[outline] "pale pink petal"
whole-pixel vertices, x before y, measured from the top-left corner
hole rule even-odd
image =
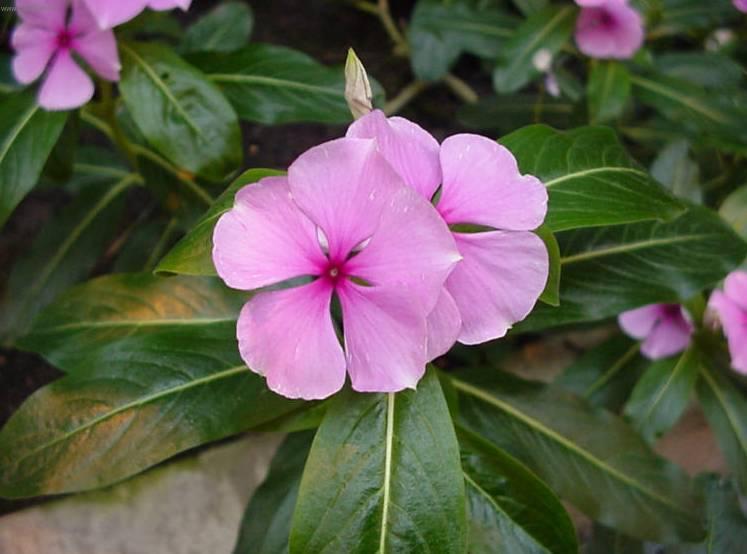
[[[278,283],[295,277],[318,274],[326,261],[316,237],[315,225],[297,208],[291,197],[286,177],[270,177],[242,188],[236,195],[233,208],[221,216],[215,227],[213,237],[213,261],[218,273],[228,286],[244,290],[250,290]]]
[[[330,258],[335,262],[342,262],[354,247],[370,237],[378,226],[381,213],[389,203],[393,193],[406,186],[376,149],[375,141],[368,139],[342,138],[325,143],[310,149],[297,158],[288,169],[288,179],[295,202],[324,232],[329,244]]]
[[[575,0],[576,4],[581,7],[595,7],[602,6],[611,2],[612,1],[616,1],[620,2],[624,0]]]
[[[75,40],[74,48],[91,67],[95,72],[105,79],[116,82],[119,78],[119,72],[121,67],[118,53],[116,39],[113,32],[109,30],[102,31],[92,26],[84,26],[89,29]],[[82,6],[77,15],[88,11]]]
[[[342,308],[345,346],[348,370],[354,390],[362,392],[395,392],[408,388],[414,388],[425,372],[427,339],[425,318],[404,291],[395,288],[365,287],[348,282],[337,290]]]
[[[22,84],[28,84],[39,78],[43,73],[56,50],[56,33],[52,31],[25,23],[20,23],[13,32],[11,43],[16,53],[13,59],[13,70],[16,80]]]
[[[580,51],[591,57],[598,58],[627,59],[631,58],[643,43],[644,35],[643,21],[637,11],[625,2],[608,2],[598,7],[583,8],[576,22],[575,39]]]
[[[259,293],[244,306],[238,321],[237,336],[241,355],[249,368],[266,377],[269,389],[288,398],[319,399],[327,397],[341,389],[345,380],[345,357],[335,332],[330,313],[332,288],[321,279],[309,284],[294,288],[277,291]]]
[[[618,316],[618,322],[620,326],[626,334],[633,338],[640,339],[646,338],[651,332],[654,326],[662,315],[661,304],[652,304],[624,312]]]
[[[444,287],[433,310],[428,316],[426,321],[428,334],[427,351],[427,359],[432,360],[448,352],[457,340],[461,330],[461,318],[458,307],[455,301]]]
[[[158,10],[169,10],[177,7],[185,11],[189,9],[192,0],[150,0],[148,5],[151,9]]]
[[[99,28],[104,29],[108,29],[126,22],[138,15],[147,6],[147,0],[84,0],[91,13],[97,21]]]
[[[747,0],[733,0],[733,4],[735,8],[742,12],[747,12]]]
[[[57,32],[63,29],[65,25],[69,0],[15,0],[15,9],[20,19],[25,23]]]
[[[48,110],[70,110],[84,105],[93,97],[94,87],[92,80],[78,65],[73,59],[69,51],[59,51],[51,63],[50,68],[39,93],[39,105]]]
[[[407,287],[412,298],[422,306],[424,315],[428,314],[434,307],[444,283],[454,266],[461,258],[449,229],[430,203],[408,187],[402,187],[393,196],[381,215],[378,228],[365,248],[346,263],[345,268],[348,274],[361,278],[373,285]]]
[[[400,117],[387,118],[381,110],[375,110],[351,124],[345,136],[356,138],[376,138],[379,151],[405,182],[428,200],[432,198],[442,180],[439,156],[439,145],[435,138],[417,124]]]
[[[747,310],[747,272],[739,271],[734,271],[727,276],[724,285],[724,291],[729,298],[745,310]]]
[[[462,318],[462,327],[458,341],[466,344],[476,344],[504,336],[513,324],[525,318],[530,312],[544,289],[548,276],[549,266],[548,255],[543,241],[531,232],[509,232],[495,231],[491,232],[469,234],[455,233],[456,242],[463,259],[456,267],[447,280],[447,288],[455,300]]]
[[[692,327],[680,314],[676,317],[662,317],[653,328],[650,334],[646,337],[641,346],[641,353],[645,356],[651,359],[658,359],[668,357],[681,352],[686,349],[689,344],[692,331]]]
[[[488,138],[470,134],[460,134],[448,138],[442,143],[440,156],[443,173],[443,188],[437,207],[448,224],[467,223],[483,225],[505,230],[531,230],[537,228],[544,220],[547,208],[547,193],[543,184],[534,176],[520,174],[516,160],[509,150]]]
[[[716,312],[728,341],[732,367],[741,373],[747,375],[747,309],[745,309],[733,299],[720,291],[716,290],[712,294],[709,303],[709,308]]]

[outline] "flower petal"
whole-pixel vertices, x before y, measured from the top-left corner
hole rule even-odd
[[[379,151],[404,181],[426,199],[430,201],[442,181],[439,154],[439,144],[433,136],[415,123],[400,117],[387,118],[381,110],[375,110],[351,124],[345,136],[356,138],[371,138],[376,139]]]
[[[463,259],[456,267],[447,280],[447,289],[454,298],[461,314],[462,324],[459,341],[465,344],[476,344],[504,336],[513,324],[525,318],[531,311],[544,288],[548,277],[549,266],[548,255],[544,244],[540,238],[529,232],[493,232],[469,234],[455,233],[456,242]]]
[[[667,317],[661,318],[641,345],[641,353],[645,356],[651,359],[659,359],[674,355],[686,349],[690,341],[690,337],[692,332],[692,327],[681,315],[678,317]]]
[[[395,192],[406,186],[377,151],[375,141],[368,139],[343,138],[324,143],[310,149],[297,158],[288,169],[288,178],[292,194],[297,204],[323,231],[328,240],[330,257],[333,261],[342,262],[354,247],[371,236],[378,226],[381,214]]]
[[[643,21],[637,11],[625,2],[619,1],[611,1],[597,7],[583,8],[577,20],[575,34],[575,40],[580,50],[588,56],[598,58],[625,59],[631,58],[643,43],[644,35]]]
[[[395,392],[408,388],[414,388],[425,372],[426,356],[426,322],[420,311],[403,291],[395,288],[364,287],[348,282],[337,290],[342,308],[346,358],[353,389],[362,392]]]
[[[73,59],[69,51],[58,51],[50,66],[49,71],[39,92],[39,105],[48,110],[69,110],[82,106],[92,98],[94,93],[94,86],[91,79],[78,65]]]
[[[341,389],[345,380],[345,358],[333,326],[330,311],[332,288],[321,279],[300,287],[276,291],[259,293],[245,305],[238,320],[237,335],[241,356],[252,370],[266,377],[269,389],[289,398],[318,399],[325,398]]]
[[[747,272],[739,271],[734,271],[727,276],[724,285],[724,291],[726,295],[743,309],[747,310]]]
[[[126,22],[138,15],[147,6],[147,0],[84,0],[91,13],[94,17],[100,29],[108,29]]]
[[[731,297],[717,290],[712,293],[709,303],[709,308],[717,313],[727,339],[730,353],[732,367],[741,373],[747,375],[747,311]]]
[[[92,68],[95,72],[105,79],[111,81],[115,81],[119,80],[119,73],[121,66],[118,54],[116,39],[113,32],[110,30],[101,31],[96,28],[91,28],[76,39],[74,48]],[[87,11],[82,5],[77,14]]]
[[[69,0],[16,0],[15,7],[19,17],[25,23],[50,30],[56,33],[64,28],[65,24]]]
[[[626,334],[633,338],[640,339],[646,338],[651,332],[657,322],[662,316],[661,304],[651,304],[621,313],[618,317],[618,323]]]
[[[461,318],[458,307],[454,299],[444,287],[436,305],[431,313],[427,316],[427,331],[428,335],[427,350],[427,359],[430,361],[448,352],[457,340],[461,330]]]
[[[22,84],[28,84],[39,78],[43,73],[56,50],[56,34],[52,31],[25,23],[21,23],[14,31],[12,37],[12,45],[17,54],[13,59],[13,72],[17,81]]]
[[[362,278],[375,285],[389,285],[408,288],[409,293],[423,308],[424,316],[433,309],[446,279],[454,266],[461,258],[449,229],[431,204],[410,188],[402,187],[392,197],[380,216],[380,225],[365,248],[345,264],[347,274]]]
[[[547,192],[543,184],[534,176],[520,174],[516,160],[509,150],[492,140],[478,135],[460,134],[448,138],[442,143],[440,156],[443,173],[443,185],[441,197],[436,207],[449,224],[467,223],[483,225],[505,230],[531,230],[537,228],[544,220],[547,208]]]
[[[296,277],[318,274],[319,268],[327,262],[316,237],[316,230],[312,222],[297,208],[291,197],[286,177],[270,177],[242,188],[236,195],[233,208],[221,216],[215,227],[213,235],[213,262],[220,277],[232,288],[250,290],[278,283]]]
[[[189,9],[192,0],[150,0],[149,4],[148,4],[151,9],[160,11],[165,10],[169,10],[177,7],[185,11]]]

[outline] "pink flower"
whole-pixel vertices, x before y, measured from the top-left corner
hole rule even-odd
[[[135,17],[146,8],[149,8],[160,11],[173,9],[178,7],[185,11],[189,9],[192,0],[85,0],[91,12],[94,16],[100,28],[107,29],[126,22]]]
[[[678,304],[652,304],[622,313],[618,319],[619,324],[625,333],[632,337],[643,341],[641,348],[642,354],[651,359],[658,359],[668,357],[683,351],[689,344],[693,327],[682,307]]]
[[[575,39],[580,50],[588,56],[596,58],[603,58],[626,59],[632,57],[641,46],[644,38],[644,31],[642,19],[637,11],[627,4],[627,0],[575,0],[583,8],[576,22]]]
[[[735,271],[726,278],[723,291],[716,290],[712,293],[709,303],[709,309],[715,312],[723,328],[728,342],[732,366],[741,373],[747,375],[747,272],[741,271]]]
[[[747,0],[733,0],[733,4],[735,8],[742,12],[747,12]]]
[[[512,324],[525,318],[533,308],[546,283],[548,275],[548,255],[543,241],[530,231],[542,224],[547,209],[547,193],[543,184],[533,176],[520,174],[516,161],[509,151],[492,140],[472,134],[461,134],[447,138],[442,145],[418,125],[399,117],[386,118],[382,111],[376,110],[352,123],[347,136],[375,138],[382,154],[408,185],[430,202],[440,187],[436,208],[447,225],[469,224],[489,228],[483,232],[470,233],[454,231],[453,235],[463,259],[449,276],[438,304],[428,320],[432,358],[446,352],[456,339],[465,344],[475,344],[504,336]]]
[[[247,291],[280,284],[290,285],[305,277],[306,284],[257,292],[242,309],[237,328],[240,353],[250,368],[266,377],[269,388],[287,397],[313,399],[328,397],[343,386],[347,369],[355,391],[391,392],[414,387],[423,374],[428,357],[426,318],[436,304],[445,280],[460,257],[449,231],[432,206],[406,186],[376,150],[375,141],[343,138],[314,147],[300,156],[290,167],[287,177],[266,178],[237,192],[234,207],[221,217],[214,230],[213,260],[219,275],[231,287]],[[333,294],[340,301],[344,350],[339,343],[330,310]]]
[[[39,104],[47,110],[66,110],[81,106],[92,98],[94,90],[93,82],[73,58],[74,53],[78,55],[102,78],[112,81],[118,80],[120,67],[115,38],[112,32],[100,30],[81,0],[17,0],[16,7],[21,21],[12,34],[12,45],[16,53],[13,62],[13,71],[16,78],[21,84],[29,84],[47,72],[39,93]]]

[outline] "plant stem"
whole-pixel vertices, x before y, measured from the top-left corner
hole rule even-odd
[[[428,82],[419,80],[415,80],[406,86],[393,98],[386,103],[383,109],[386,115],[393,115],[397,113],[415,97],[429,86]]]
[[[450,73],[443,77],[443,81],[452,91],[456,95],[464,102],[470,104],[476,103],[479,99],[478,95],[465,81]]]
[[[156,263],[162,256],[177,225],[178,221],[176,217],[172,217],[168,223],[157,243],[150,255],[144,267],[144,271],[151,271],[155,268]]]
[[[120,150],[123,152],[132,168],[137,172],[138,168],[137,157],[133,151],[132,146],[122,130],[117,119],[115,102],[112,91],[112,84],[104,80],[99,80],[99,86],[102,97],[101,103],[103,110],[103,115],[111,131],[110,137]]]

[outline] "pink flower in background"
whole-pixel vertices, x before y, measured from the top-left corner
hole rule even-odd
[[[747,0],[733,0],[733,4],[735,8],[742,12],[747,12]]]
[[[576,22],[575,39],[580,51],[593,58],[616,59],[626,59],[632,57],[643,43],[644,37],[643,23],[640,15],[635,9],[628,5],[627,0],[575,0],[583,8]]]
[[[728,342],[732,366],[741,373],[747,375],[747,272],[737,271],[730,274],[725,280],[723,292],[718,290],[713,292],[709,302],[709,309],[715,312],[722,326]]]
[[[426,318],[435,305],[447,277],[460,257],[448,229],[432,206],[403,183],[377,151],[373,140],[343,138],[314,147],[300,156],[290,167],[287,177],[266,178],[237,192],[234,207],[220,218],[213,235],[213,261],[220,277],[233,289],[254,290],[306,277],[308,283],[284,289],[260,291],[245,305],[238,320],[237,334],[241,355],[251,369],[266,377],[269,388],[287,397],[313,399],[328,397],[343,386],[347,369],[355,391],[391,392],[414,387],[423,374],[428,357]],[[333,294],[340,300],[345,350],[340,345],[330,311]]]
[[[436,208],[448,225],[470,224],[489,228],[483,232],[452,232],[462,259],[449,277],[438,304],[428,320],[430,333],[429,356],[434,357],[447,351],[456,339],[465,344],[475,344],[503,336],[512,325],[528,316],[544,288],[548,277],[548,255],[543,241],[531,231],[543,223],[547,207],[547,193],[543,184],[533,176],[520,174],[516,161],[509,151],[488,138],[463,133],[447,138],[442,145],[418,125],[399,117],[388,118],[378,109],[352,123],[347,136],[375,138],[382,154],[408,184],[429,202],[441,186]]]
[[[107,29],[126,22],[135,17],[146,8],[160,11],[173,9],[178,7],[185,11],[189,9],[192,0],[84,0],[87,4],[91,12],[94,16],[100,28]]]
[[[641,348],[642,354],[651,359],[664,358],[679,353],[687,348],[693,331],[693,327],[682,307],[678,304],[652,304],[622,313],[618,319],[619,324],[625,333],[632,337],[643,341]]]
[[[100,30],[81,0],[17,0],[16,7],[21,22],[13,32],[11,43],[15,51],[13,62],[13,71],[16,78],[21,84],[29,84],[45,74],[44,81],[39,92],[39,104],[47,110],[65,110],[79,107],[90,100],[94,92],[94,83],[73,58],[73,54],[77,54],[102,78],[112,81],[118,80],[120,67],[115,38],[112,32]]]

